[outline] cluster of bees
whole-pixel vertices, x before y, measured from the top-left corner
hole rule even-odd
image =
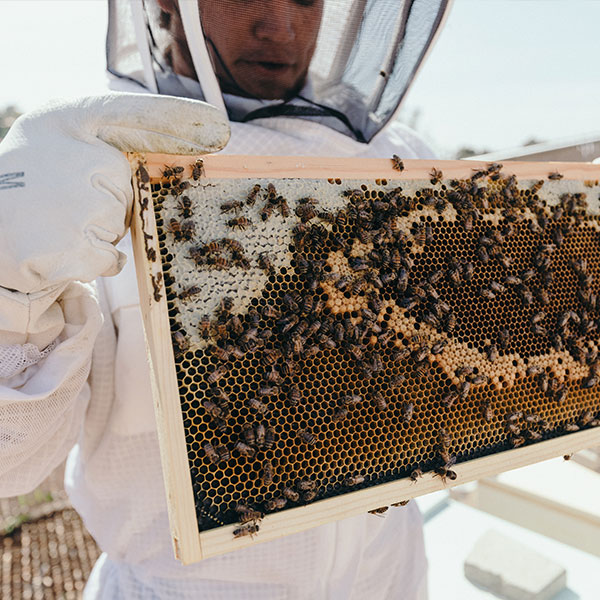
[[[228,237],[225,237],[190,246],[188,256],[198,268],[208,268],[218,270],[227,270],[235,266],[247,271],[251,266],[251,261],[246,255],[243,245],[237,240]],[[235,213],[236,216],[227,220],[226,225],[232,230],[244,230],[253,225],[252,220],[245,216],[238,215],[246,207],[253,207],[259,197],[261,191],[265,192],[263,197],[264,205],[260,212],[261,220],[266,221],[276,210],[286,219],[291,213],[286,199],[278,194],[274,186],[271,182],[264,191],[258,183],[254,186],[244,201],[232,200],[220,204],[221,213]],[[193,219],[192,202],[188,196],[182,196],[177,203],[180,218],[171,218],[166,226],[166,231],[172,235],[175,242],[192,242],[196,235],[196,228]],[[269,253],[261,253],[257,259],[258,266],[269,274],[275,273]],[[198,287],[192,286],[179,294],[182,299],[186,299],[200,291]],[[166,168],[165,173],[179,173],[183,167]],[[172,193],[177,194],[179,188]]]
[[[536,194],[545,182],[535,182],[528,195],[521,194],[515,177],[502,175],[502,165],[494,163],[463,180],[451,180],[443,195],[424,187],[417,196],[405,194],[400,186],[370,197],[363,188],[344,190],[345,205],[335,211],[321,209],[318,199],[306,197],[297,201],[294,212],[272,183],[254,185],[244,200],[230,200],[220,205],[229,228],[242,230],[252,226],[251,214],[242,215],[260,200],[259,218],[265,222],[276,210],[284,219],[294,215],[292,265],[300,283],[282,292],[275,302],[250,307],[244,314],[233,314],[233,299],[224,297],[214,315],[203,314],[197,328],[215,367],[205,377],[208,387],[201,404],[213,427],[215,437],[226,433],[231,445],[205,442],[202,451],[209,464],[220,465],[240,457],[261,462],[261,484],[267,489],[275,483],[282,489],[261,503],[237,504],[227,512],[216,515],[203,501],[197,503],[198,515],[219,524],[239,520],[236,537],[256,534],[263,515],[297,503],[311,502],[321,494],[316,482],[305,478],[289,483],[282,482],[270,457],[280,436],[293,437],[307,449],[319,444],[319,436],[308,428],[280,431],[270,419],[273,403],[283,401],[290,412],[307,400],[292,378],[301,371],[303,361],[335,348],[344,355],[359,373],[369,392],[360,394],[348,390],[332,399],[329,419],[339,424],[368,404],[381,414],[388,409],[389,396],[380,390],[384,388],[397,395],[407,377],[403,373],[385,377],[384,386],[369,383],[383,376],[386,362],[409,364],[419,378],[431,379],[432,362],[443,353],[457,326],[457,314],[441,290],[445,285],[457,291],[471,285],[479,268],[495,262],[505,274],[480,287],[478,293],[484,301],[493,301],[512,290],[526,309],[536,303],[542,308],[530,316],[529,326],[533,335],[546,338],[557,352],[565,350],[590,369],[582,387],[591,388],[597,384],[600,371],[597,353],[586,341],[598,326],[598,305],[586,259],[575,256],[570,263],[577,280],[578,309],[565,310],[553,322],[548,308],[554,279],[553,256],[587,215],[585,194],[565,194],[550,212]],[[485,211],[497,210],[502,216],[498,225],[487,227],[475,241],[473,260],[447,255],[446,265],[427,274],[415,267],[416,251],[435,242],[432,223],[415,221],[409,231],[397,223],[420,207],[431,208],[441,215],[451,206],[462,229],[468,232],[483,223]],[[276,275],[272,257],[266,251],[248,258],[241,243],[226,237],[190,246],[189,256],[198,268],[249,268],[252,260],[270,276]],[[234,364],[249,354],[258,360],[262,381],[244,401],[255,421],[232,425],[229,411],[235,400],[220,384],[228,379]],[[552,427],[538,415],[516,411],[503,417],[508,441],[514,447],[541,440]],[[532,267],[515,272],[506,246],[524,225],[533,233],[550,233],[553,242],[538,245],[533,255]],[[467,364],[455,369],[456,383],[442,393],[438,403],[447,409],[465,401],[474,388],[488,384],[488,377]],[[382,319],[389,296],[409,315],[438,334],[434,343],[426,333],[407,338],[387,325]],[[452,482],[458,476],[452,467],[457,461],[447,429],[438,429],[433,475]],[[326,282],[347,297],[361,296],[366,304],[356,315],[331,313],[321,287]],[[560,404],[566,400],[568,387],[545,369],[532,365],[527,370],[550,400]],[[178,202],[181,220],[170,220],[166,229],[175,241],[193,241],[195,235],[189,198],[182,196]],[[491,364],[512,345],[512,332],[505,326],[481,350]],[[343,475],[337,483],[348,490],[372,483],[361,472]],[[589,409],[564,428],[569,431],[600,424]],[[331,251],[341,252],[347,261],[348,273],[336,272],[326,260]],[[172,335],[177,358],[183,356],[191,346],[185,334],[179,330]],[[413,398],[401,401],[401,422],[410,424],[416,409]],[[410,480],[418,481],[427,465],[421,464],[408,468]],[[182,301],[203,291],[194,285],[178,293]],[[439,187],[444,173],[434,168],[430,174],[430,185]],[[489,403],[482,406],[482,418],[489,423],[495,416]],[[493,192],[480,183],[485,179],[502,183]],[[391,165],[400,172],[405,166],[395,155]],[[560,173],[549,173],[549,180],[560,180]],[[364,247],[362,255],[354,252],[357,243]],[[378,515],[388,507],[372,511]]]
[[[265,504],[266,511],[270,512],[283,509],[289,503],[297,503],[301,502],[306,503],[315,499],[317,495],[317,486],[315,482],[309,479],[302,479],[297,481],[294,486],[285,486],[280,496],[268,500]],[[233,533],[234,537],[241,537],[256,534],[259,530],[259,524],[264,516],[263,512],[244,503],[236,503],[234,510],[240,523],[240,527],[236,528]]]

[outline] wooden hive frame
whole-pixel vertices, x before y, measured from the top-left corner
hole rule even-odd
[[[462,462],[453,467],[457,475],[456,481],[447,482],[438,477],[425,476],[415,481],[406,478],[377,485],[266,515],[261,522],[259,534],[234,539],[233,532],[239,525],[231,524],[199,533],[177,380],[163,277],[158,239],[150,185],[160,180],[165,166],[189,168],[198,157],[178,157],[166,155],[130,156],[134,180],[135,201],[132,224],[132,234],[141,305],[152,372],[155,405],[172,535],[176,557],[185,564],[344,518],[460,484],[600,444],[600,428],[587,429],[533,444]],[[429,178],[432,168],[442,169],[445,178],[469,178],[475,169],[485,169],[488,164],[471,161],[437,161],[405,160],[403,172],[392,170],[390,159],[333,159],[298,157],[214,156],[203,157],[204,179],[307,179],[375,180],[385,178],[392,183]],[[565,180],[594,181],[600,178],[600,167],[591,164],[512,162],[505,164],[505,173],[512,173],[519,179],[545,179],[550,172],[559,171]]]

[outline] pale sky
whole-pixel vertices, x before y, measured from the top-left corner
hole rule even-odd
[[[417,129],[426,135],[442,158],[448,158],[461,146],[495,150],[517,146],[529,139],[555,140],[600,134],[600,34],[600,0],[456,0],[444,30],[407,98],[401,117],[410,122],[418,110]],[[0,107],[14,103],[22,110],[31,110],[51,98],[103,92],[104,88],[106,5],[105,0],[0,0]]]

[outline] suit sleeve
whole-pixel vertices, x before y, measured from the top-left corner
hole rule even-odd
[[[25,294],[0,288],[0,497],[12,496],[30,492],[57,466],[62,462],[78,439],[90,397],[89,375],[94,344],[102,325],[102,316],[93,285],[71,283],[37,294]]]

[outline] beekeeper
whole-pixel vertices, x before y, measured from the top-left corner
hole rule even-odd
[[[65,482],[69,497],[103,552],[86,584],[85,599],[221,599],[225,600],[425,598],[426,568],[420,515],[414,504],[389,510],[384,518],[365,514],[184,567],[173,556],[135,275],[127,226],[132,199],[129,168],[123,150],[193,154],[211,152],[326,156],[427,158],[432,154],[417,134],[393,119],[449,8],[446,0],[202,0],[110,0],[107,57],[113,88],[138,94],[115,93],[47,106],[18,119],[0,148],[0,497],[28,493],[68,456]]]

